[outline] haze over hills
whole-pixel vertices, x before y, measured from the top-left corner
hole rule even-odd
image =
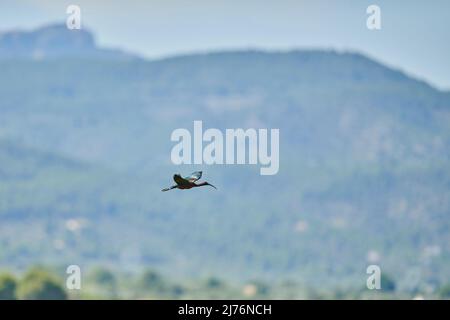
[[[0,33],[0,58],[19,58],[17,57],[40,59],[60,57],[64,56],[68,57],[72,56],[90,58],[96,57],[98,58],[131,59],[136,57],[118,50],[97,48],[94,37],[92,33],[83,29],[77,30],[70,30],[64,25],[54,24],[30,31],[12,31]]]
[[[411,272],[420,274],[420,285],[437,283],[449,278],[450,211],[450,95],[357,53],[314,50],[283,52],[242,51],[196,54],[152,61],[127,59],[96,47],[91,34],[85,31],[79,36],[67,38],[63,27],[52,27],[17,36],[7,33],[0,37],[0,258],[1,264],[22,268],[32,263],[93,265],[102,263],[129,270],[152,266],[174,275],[217,274],[231,279],[254,278],[292,278],[314,285],[365,286],[367,264],[376,263],[395,277],[403,288],[416,285],[408,280]],[[274,176],[259,176],[259,166],[175,166],[170,162],[171,132],[178,128],[193,129],[193,120],[202,120],[205,128],[280,128],[280,172]],[[171,185],[173,172],[187,174],[196,169],[204,170],[205,178],[220,189],[160,192],[162,188]],[[44,50],[39,60],[33,59],[36,47]],[[60,41],[29,40],[34,39],[65,39]]]

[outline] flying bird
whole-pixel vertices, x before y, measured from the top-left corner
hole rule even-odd
[[[162,189],[163,192],[171,190],[176,188],[179,189],[190,189],[196,187],[206,186],[210,186],[216,189],[217,189],[215,186],[207,182],[195,183],[201,178],[202,174],[202,171],[197,171],[192,173],[192,174],[188,176],[183,178],[180,174],[176,174],[173,176],[174,182],[175,180],[176,185],[172,186],[171,187]]]

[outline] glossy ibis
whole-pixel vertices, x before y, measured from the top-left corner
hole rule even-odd
[[[206,186],[210,186],[216,189],[217,189],[215,186],[207,182],[195,183],[201,178],[202,174],[202,171],[197,171],[192,173],[192,174],[188,176],[183,178],[180,174],[176,174],[173,176],[174,182],[175,180],[176,185],[172,186],[171,187],[162,189],[163,192],[171,190],[176,188],[179,189],[190,189],[196,187]]]

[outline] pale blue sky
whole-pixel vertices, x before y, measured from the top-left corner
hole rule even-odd
[[[100,45],[118,47],[152,58],[156,58],[184,53],[225,49],[254,48],[281,50],[297,48],[330,48],[359,51],[426,81],[440,88],[450,89],[450,1],[446,0],[330,0],[298,1],[288,0],[239,0],[146,0],[125,1],[111,0],[0,0],[0,30],[21,29],[31,29],[48,23],[65,22],[67,5],[78,4],[82,11],[82,26],[94,30]],[[371,3],[381,6],[382,20],[382,31],[369,31],[366,27],[366,9]]]

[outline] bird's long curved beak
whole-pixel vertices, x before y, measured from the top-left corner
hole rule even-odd
[[[209,183],[207,183],[208,185],[216,189],[217,191],[217,188],[213,185]]]

